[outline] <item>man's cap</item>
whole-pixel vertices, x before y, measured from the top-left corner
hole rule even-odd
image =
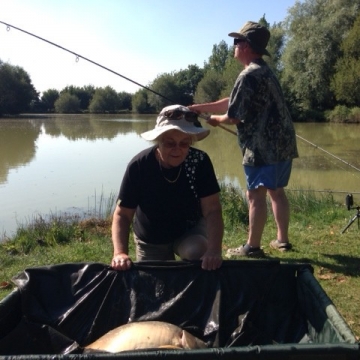
[[[252,21],[247,21],[241,29],[237,32],[232,32],[228,34],[230,37],[239,38],[246,40],[255,51],[260,54],[263,55],[271,56],[269,52],[266,49],[266,47],[270,38],[270,33],[268,29],[260,24]]]

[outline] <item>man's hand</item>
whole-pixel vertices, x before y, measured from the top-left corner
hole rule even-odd
[[[207,123],[212,126],[215,127],[216,127],[220,124],[219,123],[215,118],[214,120],[214,116],[208,116],[206,119]]]

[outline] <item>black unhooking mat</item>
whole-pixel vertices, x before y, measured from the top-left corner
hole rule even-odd
[[[0,303],[0,359],[96,359],[103,358],[130,359],[155,359],[161,358],[186,359],[330,359],[360,359],[360,347],[350,329],[333,304],[314,277],[312,267],[307,264],[284,264],[270,260],[242,261],[225,261],[220,269],[213,271],[202,270],[199,262],[191,263],[178,261],[160,262],[136,262],[129,271],[115,271],[106,265],[98,263],[73,263],[27,269],[12,279],[17,288]],[[141,351],[115,354],[93,353],[83,353],[83,347],[92,342],[113,328],[130,322],[151,320],[165,321],[177,325],[206,342],[210,348],[202,350],[173,350]]]

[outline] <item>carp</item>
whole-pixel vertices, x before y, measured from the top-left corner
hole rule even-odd
[[[156,348],[167,349],[193,349],[206,348],[206,344],[201,340],[197,338],[188,332],[173,324],[159,321],[145,321],[143,322],[134,322],[123,325],[111,330],[94,342],[86,346],[84,350],[89,350],[104,351],[114,353],[131,350]]]

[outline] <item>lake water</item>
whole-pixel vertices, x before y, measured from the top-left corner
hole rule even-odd
[[[155,116],[123,115],[84,115],[68,116],[54,115],[24,118],[0,119],[0,240],[6,236],[12,236],[19,224],[28,224],[34,217],[63,213],[82,213],[99,209],[101,200],[106,200],[117,194],[126,165],[134,155],[152,144],[140,138],[140,133],[152,129],[155,123]],[[331,191],[339,201],[343,201],[347,193],[354,193],[354,205],[360,198],[360,181],[359,134],[360,126],[356,124],[296,124],[297,138],[300,157],[294,161],[293,171],[288,189],[295,191],[300,189],[316,191],[320,193]],[[241,165],[242,158],[236,136],[220,128],[211,128],[211,135],[195,145],[210,155],[219,180],[245,189],[245,181]]]

